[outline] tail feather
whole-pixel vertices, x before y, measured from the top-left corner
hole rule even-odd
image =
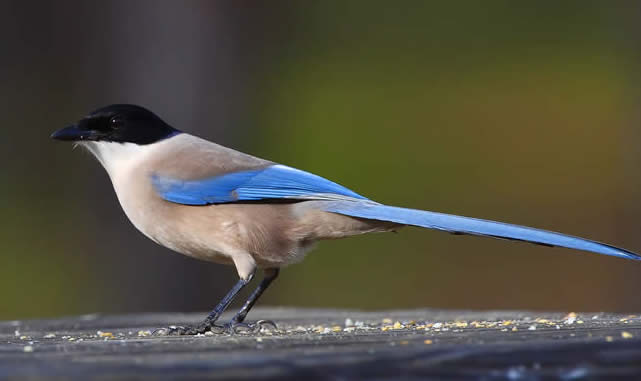
[[[324,210],[331,212],[354,217],[385,221],[444,231],[456,234],[464,234],[504,239],[523,241],[548,246],[558,246],[635,260],[641,260],[641,256],[633,252],[605,244],[581,238],[534,228],[492,221],[433,212],[389,206],[367,201],[332,201],[325,204]]]

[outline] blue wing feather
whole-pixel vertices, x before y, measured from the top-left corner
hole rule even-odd
[[[171,202],[189,205],[202,205],[248,201],[282,199],[319,200],[318,207],[326,211],[354,217],[392,222],[405,225],[410,225],[456,233],[524,241],[551,246],[557,246],[631,259],[640,260],[641,256],[629,251],[593,241],[538,229],[485,220],[426,211],[387,206],[376,203],[340,185],[318,176],[292,168],[280,165],[273,165],[266,168],[230,173],[211,178],[196,180],[181,180],[155,175],[152,178],[153,185],[160,196]]]
[[[533,228],[485,220],[426,211],[402,208],[361,201],[353,202],[336,201],[324,203],[324,210],[349,216],[393,222],[406,225],[410,225],[456,233],[524,241],[545,245],[563,247],[630,259],[641,260],[641,256],[627,250],[585,239]]]
[[[184,180],[174,179],[157,175],[152,175],[152,182],[157,192],[165,199],[172,202],[189,205],[202,205],[243,201],[252,201],[270,199],[343,199],[347,198],[363,200],[368,199],[340,185],[313,174],[282,165],[273,165],[268,167],[259,169],[229,173],[211,178],[196,180]]]

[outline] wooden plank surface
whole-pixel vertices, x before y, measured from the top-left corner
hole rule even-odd
[[[230,379],[441,379],[447,377],[474,380],[532,380],[545,379],[586,380],[608,376],[623,379],[641,379],[641,317],[634,315],[548,313],[500,311],[481,312],[425,310],[368,312],[271,308],[257,308],[249,317],[271,319],[278,324],[278,330],[255,333],[219,334],[196,337],[151,337],[148,331],[172,324],[194,324],[205,314],[153,314],[110,316],[93,315],[47,320],[11,321],[0,323],[0,379]]]

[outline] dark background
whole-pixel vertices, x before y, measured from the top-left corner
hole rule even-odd
[[[85,152],[50,140],[49,134],[94,109],[112,103],[138,103],[153,110],[175,127],[252,154],[323,175],[380,202],[524,224],[582,236],[641,251],[641,210],[640,7],[638,2],[557,1],[404,1],[147,1],[0,1],[0,105],[2,171],[0,177],[0,318],[28,318],[93,312],[186,311],[210,309],[237,278],[234,268],[192,260],[157,246],[137,232],[122,213],[103,168]],[[370,309],[425,307],[477,309],[515,309],[641,311],[641,264],[621,259],[510,242],[466,237],[408,228],[397,234],[380,234],[324,243],[301,264],[287,268],[265,296],[262,304]]]

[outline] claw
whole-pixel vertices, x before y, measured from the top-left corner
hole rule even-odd
[[[232,321],[226,324],[225,327],[230,334],[254,334],[259,333],[265,331],[276,331],[277,327],[275,323],[271,321],[267,320],[260,320],[254,323],[244,323]]]
[[[231,334],[248,334],[259,333],[265,331],[279,331],[276,325],[273,321],[267,320],[260,320],[255,323],[250,323],[230,322],[224,325],[220,325],[203,323],[195,327],[183,326],[172,326],[156,329],[151,333],[156,336],[181,336],[203,334],[208,331],[209,331],[215,334],[222,334],[226,333]]]
[[[239,334],[243,334],[254,333],[256,328],[251,325],[252,324],[241,323],[229,322],[226,326],[230,333]]]
[[[182,331],[186,330],[189,327],[177,326],[168,326],[170,327],[166,327],[158,328],[152,331],[152,335],[157,336],[163,336],[180,335]]]
[[[270,331],[268,330],[278,331],[278,327],[277,326],[273,321],[269,320],[260,320],[256,322],[256,326],[259,327],[258,332],[262,331],[264,329]]]
[[[221,334],[226,333],[227,329],[227,327],[226,326],[216,325],[215,324],[210,327],[209,326],[209,331],[215,334]]]
[[[169,334],[169,329],[165,327],[161,328],[158,328],[153,330],[151,334],[154,336],[165,336]]]
[[[182,326],[171,326],[164,328],[159,328],[153,331],[153,335],[160,336],[181,336],[203,334],[208,331],[211,331],[215,333],[220,333],[223,331],[215,331],[214,328],[222,328],[219,326],[211,326],[206,324],[202,324],[196,327]]]

